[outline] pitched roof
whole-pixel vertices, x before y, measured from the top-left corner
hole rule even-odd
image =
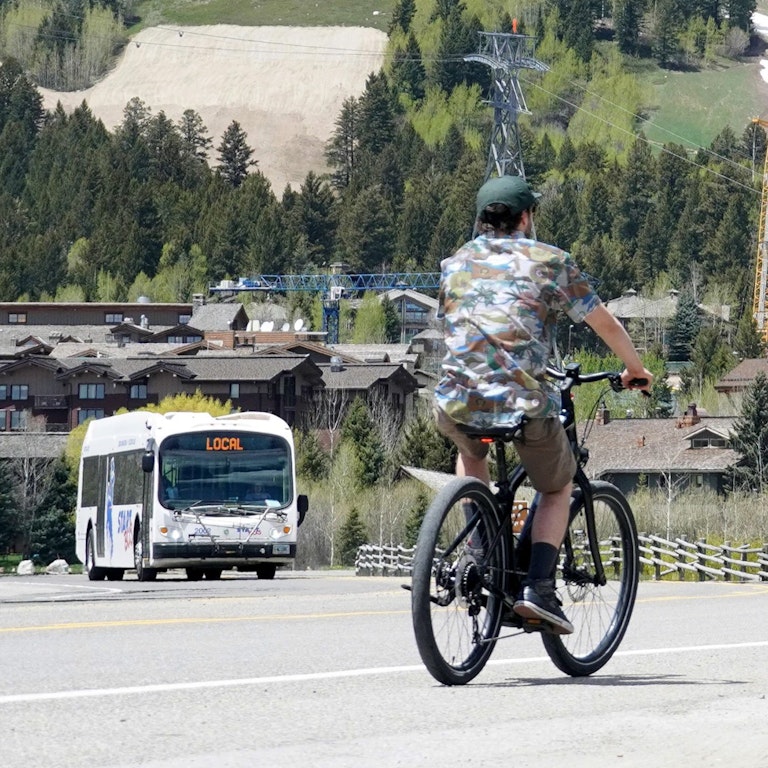
[[[768,359],[764,358],[756,359],[744,359],[733,369],[722,377],[715,386],[716,390],[720,391],[724,390],[745,389],[751,384],[758,373],[762,372],[768,375]]]
[[[212,303],[195,306],[189,325],[201,331],[223,331],[238,328],[245,328],[248,322],[248,317],[241,303]]]
[[[615,472],[654,473],[671,471],[684,472],[718,472],[737,462],[740,457],[738,452],[730,448],[705,447],[701,448],[691,448],[690,439],[710,431],[723,438],[727,438],[734,422],[734,418],[704,417],[700,422],[692,426],[681,426],[681,420],[676,418],[660,419],[616,419],[604,425],[595,424],[586,442],[590,455],[586,468],[587,475],[594,478]]]
[[[322,371],[323,379],[328,390],[367,390],[380,381],[394,381],[410,392],[418,389],[418,380],[400,364],[360,364],[347,364],[341,367],[341,370],[334,370],[335,366],[326,365],[324,364],[319,366]]]

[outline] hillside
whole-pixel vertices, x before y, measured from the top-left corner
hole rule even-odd
[[[252,27],[219,25],[195,27],[156,27],[143,30],[131,40],[113,71],[94,87],[81,91],[63,93],[41,89],[46,108],[53,108],[59,100],[68,111],[86,100],[94,114],[110,129],[121,122],[126,103],[135,96],[144,101],[156,115],[162,109],[169,118],[177,121],[185,109],[195,109],[203,118],[216,147],[226,127],[235,119],[244,127],[260,169],[271,182],[275,193],[280,195],[288,182],[297,190],[309,170],[324,168],[323,148],[346,97],[362,94],[367,76],[381,67],[386,40],[385,32],[362,27]]]

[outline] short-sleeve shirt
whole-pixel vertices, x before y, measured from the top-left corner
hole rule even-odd
[[[512,425],[518,423],[522,415],[533,418],[558,416],[561,408],[560,393],[556,385],[544,376],[550,357],[557,311],[564,311],[574,323],[579,323],[600,304],[600,300],[568,253],[553,246],[527,238],[520,232],[511,236],[497,237],[480,236],[464,245],[452,256],[442,261],[438,316],[443,320],[447,351],[442,363],[442,375],[435,391],[436,404],[454,421],[477,427]]]

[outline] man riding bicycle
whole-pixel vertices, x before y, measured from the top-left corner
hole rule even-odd
[[[489,485],[488,445],[462,432],[461,425],[477,428],[523,425],[513,444],[540,499],[531,529],[531,560],[526,580],[512,610],[522,618],[544,620],[555,633],[570,634],[574,628],[563,612],[553,585],[558,553],[567,527],[572,482],[577,465],[558,416],[561,406],[559,389],[544,376],[554,346],[555,313],[563,310],[574,323],[586,322],[624,363],[622,382],[626,388],[649,390],[654,376],[644,367],[625,329],[608,311],[566,251],[533,239],[533,217],[538,196],[520,176],[503,176],[486,181],[477,193],[476,237],[442,262],[438,315],[443,321],[447,351],[442,363],[442,376],[435,390],[435,413],[438,429],[457,445],[456,475],[475,477]],[[641,387],[632,380],[645,380]]]

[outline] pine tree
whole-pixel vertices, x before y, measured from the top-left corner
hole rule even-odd
[[[31,537],[31,549],[33,554],[38,556],[42,563],[47,564],[60,557],[70,563],[76,562],[74,520],[73,512],[77,502],[77,487],[70,476],[63,460],[59,460],[53,468],[53,480],[46,495],[35,514]]]
[[[734,340],[734,351],[739,359],[755,359],[765,356],[765,344],[757,328],[757,324],[754,317],[750,311],[745,311],[739,320],[736,333]]]
[[[768,379],[764,372],[759,372],[744,394],[740,415],[734,423],[731,435],[731,445],[741,456],[739,462],[730,467],[727,475],[730,488],[734,490],[756,491],[762,494],[768,489],[768,409]]]
[[[429,499],[425,490],[420,488],[417,496],[406,518],[404,539],[403,543],[405,547],[413,547],[416,545],[421,526],[427,509],[429,505]]]
[[[7,461],[0,461],[0,553],[6,553],[13,551],[14,545],[21,534],[19,514],[13,491],[13,484],[10,474]]]
[[[353,506],[350,510],[339,531],[339,553],[340,563],[342,566],[351,567],[355,565],[357,553],[360,546],[367,543],[368,539],[364,524],[356,507]]]
[[[241,185],[249,173],[249,169],[257,164],[252,158],[253,150],[247,143],[247,134],[236,120],[233,120],[224,132],[221,143],[217,148],[219,163],[219,172],[232,187],[236,188]]]
[[[328,456],[321,447],[315,431],[295,432],[296,454],[296,464],[297,472],[301,477],[316,481],[321,480],[328,476],[329,466]]]
[[[354,173],[357,148],[357,135],[358,103],[356,97],[350,97],[344,100],[341,110],[336,120],[334,132],[326,144],[325,157],[331,167],[335,169],[331,175],[331,182],[336,189],[344,189],[351,183]]]
[[[687,291],[680,294],[676,311],[670,323],[668,342],[669,352],[669,359],[673,361],[686,361],[691,359],[692,348],[701,326],[701,322],[697,305],[691,293]]]
[[[404,425],[400,444],[397,455],[397,464],[450,473],[454,471],[456,451],[452,442],[437,431],[433,418],[429,415],[418,415]]]

